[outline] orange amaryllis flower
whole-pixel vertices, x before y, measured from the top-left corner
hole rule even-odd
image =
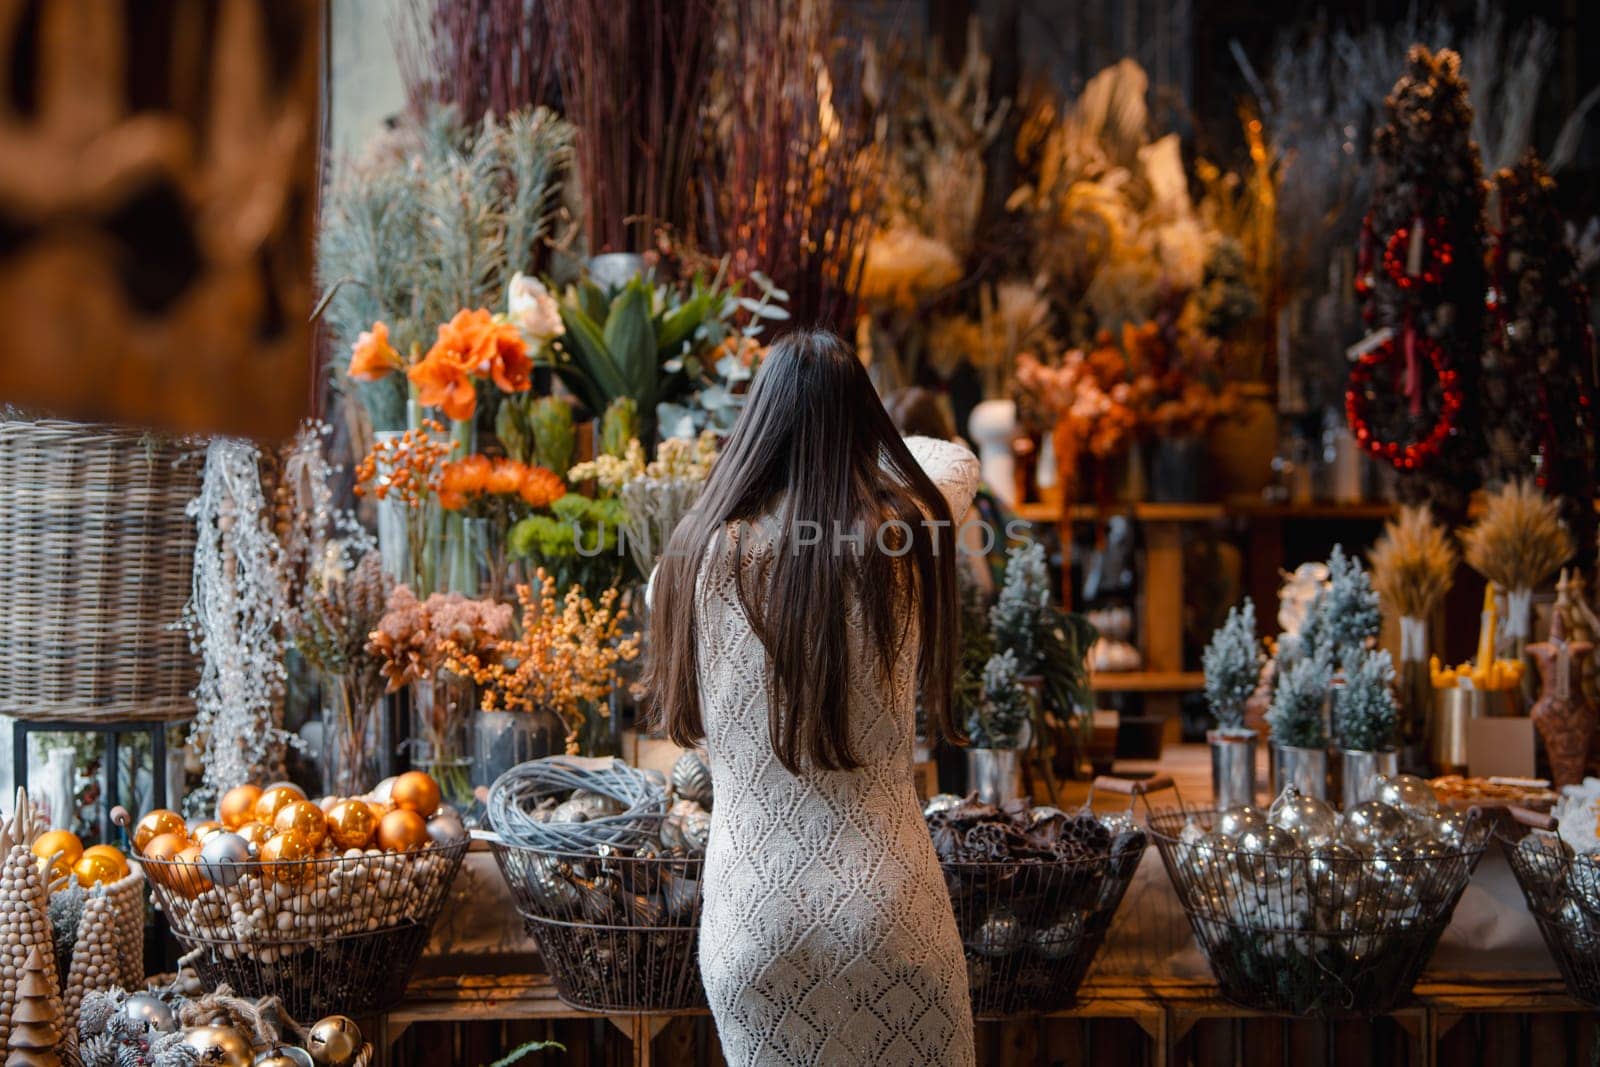
[[[436,342],[423,359],[408,374],[419,389],[419,401],[425,405],[439,407],[452,419],[468,419],[475,413],[476,399],[472,378],[489,378],[504,392],[522,392],[530,388],[532,363],[525,342],[514,325],[498,320],[486,309],[461,310],[447,323],[440,325]]]
[[[566,488],[564,481],[552,471],[541,466],[529,466],[525,471],[518,492],[524,502],[534,508],[543,508],[548,506],[565,494]]]
[[[436,345],[422,360],[410,368],[407,378],[418,387],[418,400],[422,405],[441,409],[447,417],[458,421],[472,418],[476,408],[476,391],[469,368],[454,351]]]
[[[387,326],[382,321],[373,323],[371,330],[360,333],[352,348],[352,357],[347,372],[349,377],[358,381],[377,382],[402,366],[401,356],[389,342]]]
[[[520,332],[514,324],[493,318],[486,310],[474,313],[482,318],[473,350],[475,375],[488,377],[504,392],[526,392],[531,386],[532,361],[527,352],[527,345]]]

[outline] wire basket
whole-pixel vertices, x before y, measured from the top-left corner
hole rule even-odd
[[[1574,855],[1570,846],[1555,836],[1531,833],[1516,844],[1502,837],[1501,845],[1532,914],[1572,997],[1593,1008],[1600,1009],[1600,862],[1593,857]]]
[[[1147,847],[1147,835],[1136,831],[1107,856],[1048,862],[941,862],[967,961],[973,1015],[987,1018],[1058,1011],[1071,1007]]]
[[[333,1013],[356,1015],[385,1010],[398,1003],[469,845],[464,841],[401,853],[369,850],[362,854],[270,863],[216,864],[209,868],[183,861],[161,861],[136,856],[174,933],[205,986],[228,984],[240,997],[278,997],[294,1017],[315,1019]]]
[[[1392,851],[1317,859],[1303,851],[1249,852],[1221,843],[1183,841],[1180,834],[1190,820],[1209,832],[1218,813],[1212,809],[1175,809],[1152,812],[1148,821],[1167,871],[1225,998],[1251,1009],[1323,1018],[1366,1017],[1390,1012],[1407,996],[1449,922],[1452,912],[1490,838],[1488,821],[1472,817],[1460,845],[1434,847],[1424,853]]]
[[[554,852],[495,841],[491,847],[529,933],[536,941],[562,1001],[578,1009],[609,1013],[662,1013],[706,1008],[707,1004],[700,975],[697,947],[701,908],[702,855],[619,855],[602,846],[599,854]]]
[[[185,508],[200,490],[203,455],[197,448],[141,431],[60,421],[0,417],[0,543],[7,547],[0,566],[0,649],[0,714],[29,719],[77,718],[100,722],[185,719],[193,715],[196,659],[179,624],[190,592],[196,529]]]

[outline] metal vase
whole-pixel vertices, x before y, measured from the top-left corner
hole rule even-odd
[[[1328,753],[1325,748],[1290,746],[1274,744],[1271,748],[1271,791],[1274,798],[1280,796],[1285,788],[1292,786],[1301,794],[1325,801],[1328,795]]]
[[[1435,774],[1467,773],[1467,737],[1470,720],[1485,717],[1503,717],[1521,715],[1522,711],[1517,690],[1478,690],[1453,688],[1436,690],[1426,732],[1429,757]]]
[[[1341,763],[1341,792],[1342,808],[1347,811],[1356,805],[1372,798],[1375,791],[1374,780],[1379,776],[1392,776],[1398,774],[1398,752],[1394,750],[1376,751],[1365,751],[1340,749]]]
[[[966,750],[969,791],[975,791],[980,801],[997,806],[1005,802],[1022,796],[1020,752],[1014,749],[970,748]]]
[[[1255,804],[1255,773],[1258,736],[1254,731],[1228,732],[1214,730],[1206,733],[1211,755],[1213,799],[1218,811]]]

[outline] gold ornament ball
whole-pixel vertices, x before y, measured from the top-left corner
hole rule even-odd
[[[407,851],[423,847],[430,842],[426,820],[416,812],[404,808],[386,813],[378,825],[377,840],[379,848],[390,851]]]
[[[260,861],[263,867],[263,878],[267,881],[277,881],[290,885],[298,884],[310,874],[311,865],[304,862],[314,857],[315,849],[299,832],[291,831],[277,833],[260,847]]]
[[[210,1025],[185,1030],[180,1045],[198,1052],[198,1063],[203,1067],[251,1067],[253,1060],[253,1050],[248,1040],[236,1029],[230,1026]]]
[[[332,1015],[313,1023],[308,1031],[306,1047],[318,1067],[350,1067],[355,1061],[362,1048],[363,1040],[359,1029],[353,1020],[343,1015]]]
[[[277,833],[271,825],[253,820],[242,824],[235,832],[245,839],[247,843],[257,850]]]
[[[173,858],[173,865],[170,871],[170,887],[184,896],[191,899],[211,889],[213,884],[205,874],[201,862],[201,846],[190,843]]]
[[[103,844],[88,847],[84,852],[84,856],[99,855],[104,856],[116,863],[120,868],[124,877],[129,873],[129,869],[126,855],[117,847]]]
[[[51,830],[39,836],[31,846],[31,851],[39,860],[40,870],[49,881],[69,873],[84,853],[84,846],[76,834],[66,830]],[[60,854],[53,868],[46,870],[51,857]]]
[[[92,853],[86,852],[73,867],[73,871],[81,887],[88,888],[98,884],[107,884],[117,881],[126,875],[125,865],[102,853]]]
[[[277,814],[284,808],[298,801],[304,800],[304,796],[296,789],[290,786],[278,785],[263,791],[254,805],[254,817],[259,821],[272,825],[275,821]]]
[[[395,808],[414,811],[425,819],[437,811],[441,801],[441,790],[436,781],[427,773],[420,771],[409,771],[397,777],[391,791],[391,801]]]
[[[350,799],[336,804],[327,812],[327,827],[334,844],[341,849],[365,849],[370,843],[378,824],[378,818],[366,802],[358,799]]]
[[[149,842],[143,851],[143,857],[151,862],[144,868],[147,878],[160,885],[171,888],[175,887],[172,868],[166,865],[176,859],[179,854],[192,843],[186,836],[174,833],[162,834]]]
[[[165,809],[155,809],[143,816],[136,825],[133,834],[134,849],[142,851],[149,841],[158,836],[168,833],[187,833],[187,825],[182,816],[173,811]]]
[[[280,809],[273,823],[274,829],[279,833],[297,832],[315,849],[320,846],[328,833],[327,819],[321,808],[311,801],[300,799]]]
[[[223,823],[217,820],[200,820],[189,826],[189,835],[194,841],[203,844],[206,838],[212,834],[227,829]]]
[[[371,800],[370,798],[359,798],[361,802],[366,804],[372,814],[374,821],[374,825],[381,822],[382,818],[392,810],[387,804]]]
[[[261,788],[252,784],[247,784],[234,787],[225,793],[218,804],[218,818],[226,828],[234,830],[255,818],[255,807],[262,794]]]

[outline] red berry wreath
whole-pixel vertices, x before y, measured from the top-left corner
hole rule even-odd
[[[1410,367],[1401,334],[1397,334],[1360,356],[1350,372],[1346,394],[1347,421],[1361,449],[1403,471],[1413,471],[1436,457],[1454,428],[1463,400],[1457,372],[1445,366],[1442,351],[1436,343],[1424,336],[1412,334],[1409,339],[1415,364]],[[1425,363],[1432,368],[1438,395],[1432,424],[1408,443],[1380,438],[1369,421],[1369,410],[1380,370],[1389,370],[1391,381],[1383,385],[1383,396],[1412,396],[1411,412],[1404,421],[1415,423],[1420,420],[1423,405],[1418,403],[1423,387],[1421,381],[1407,381]]]

